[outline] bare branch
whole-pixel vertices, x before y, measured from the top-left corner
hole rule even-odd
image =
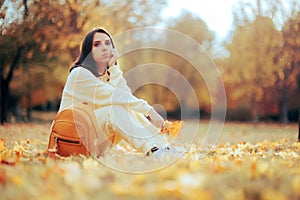
[[[24,20],[27,19],[28,15],[29,15],[27,3],[27,0],[23,0],[23,4],[25,9],[23,18]]]

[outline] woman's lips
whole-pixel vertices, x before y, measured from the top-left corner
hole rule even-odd
[[[110,57],[110,54],[103,54],[102,57]]]

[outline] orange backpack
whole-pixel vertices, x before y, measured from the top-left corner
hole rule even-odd
[[[63,156],[77,155],[81,154],[87,156],[93,155],[98,157],[104,154],[104,152],[111,144],[104,135],[102,136],[96,118],[95,113],[89,105],[83,103],[83,104],[71,106],[71,107],[61,111],[56,116],[51,126],[48,146],[47,153],[54,153]]]

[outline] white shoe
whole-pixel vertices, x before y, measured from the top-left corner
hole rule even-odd
[[[177,159],[181,156],[183,155],[183,151],[180,149],[173,147],[166,147],[164,148],[159,148],[151,153],[150,155],[154,158],[163,161],[171,161]]]
[[[183,154],[187,151],[186,150],[184,147],[180,146],[175,147],[173,146],[174,147],[168,146],[165,148],[167,149],[173,153],[176,154]]]

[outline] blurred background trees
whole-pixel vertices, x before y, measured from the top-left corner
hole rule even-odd
[[[286,124],[290,119],[296,120],[297,116],[296,111],[300,104],[299,97],[299,92],[296,79],[300,72],[299,59],[299,35],[297,35],[299,30],[299,1],[290,0],[284,1],[257,0],[251,3],[245,3],[241,1],[237,4],[233,11],[235,26],[231,38],[225,45],[230,53],[229,57],[222,60],[221,62],[224,68],[224,80],[229,101],[229,114],[234,118],[241,116],[235,116],[237,111],[246,112],[252,111],[246,120],[252,120],[257,121],[261,119],[268,119],[279,120]],[[291,110],[291,116],[288,115]]]
[[[163,21],[167,28],[186,34],[210,52],[220,71],[226,88],[228,105],[228,119],[257,121],[262,120],[274,120],[286,123],[297,120],[300,103],[300,13],[298,0],[259,0],[248,3],[241,1],[233,8],[234,26],[231,33],[223,44],[228,52],[228,56],[213,55],[212,49],[215,38],[214,34],[207,26],[203,20],[196,15],[185,10],[178,17],[168,20],[162,18],[160,13],[167,5],[168,0],[132,0],[124,2],[113,0],[67,0],[53,1],[17,0],[13,1],[5,0],[0,2],[0,35],[1,117],[1,123],[13,120],[30,120],[32,110],[57,111],[63,87],[68,74],[68,68],[78,55],[80,43],[85,34],[94,27],[103,26],[113,35],[130,29],[157,25]],[[201,111],[210,114],[211,98],[202,76],[197,73],[191,64],[179,56],[168,52],[148,49],[132,52],[124,56],[119,60],[125,73],[135,66],[150,63],[158,63],[172,67],[183,75],[193,87],[196,93]],[[146,99],[152,104],[162,104],[170,116],[178,117],[180,109],[175,96],[169,89],[158,85],[145,85],[134,92],[138,96]],[[179,41],[170,41],[166,38],[158,38],[157,42],[185,46]],[[194,105],[186,101],[184,106],[195,109]],[[168,76],[162,75],[161,79],[168,81]],[[138,39],[132,38],[126,42]]]

